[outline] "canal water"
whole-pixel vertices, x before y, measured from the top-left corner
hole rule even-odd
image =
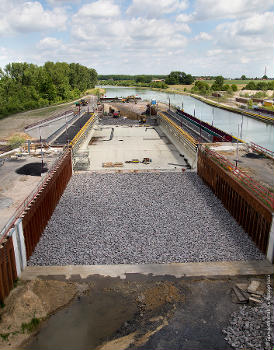
[[[193,115],[195,109],[195,116],[204,121],[214,125],[214,126],[223,130],[234,136],[238,137],[247,142],[252,141],[270,150],[274,151],[274,126],[256,120],[236,113],[213,107],[189,96],[162,92],[154,91],[147,89],[132,88],[111,86],[103,86],[106,90],[105,97],[125,97],[131,95],[136,95],[146,100],[154,99],[160,102],[168,103],[170,98],[170,103],[173,105],[181,108],[183,103],[184,111]]]

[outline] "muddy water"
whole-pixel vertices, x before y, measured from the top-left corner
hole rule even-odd
[[[111,293],[97,292],[90,295],[86,295],[79,297],[69,305],[54,315],[46,322],[42,326],[38,334],[25,349],[32,350],[37,350],[56,349],[60,350],[81,349],[94,349],[100,344],[111,336],[127,321],[133,318],[138,309],[135,302],[117,293]]]

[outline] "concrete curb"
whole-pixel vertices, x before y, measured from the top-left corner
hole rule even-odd
[[[78,265],[56,266],[30,266],[26,267],[21,276],[21,279],[26,280],[32,280],[39,277],[54,276],[65,276],[66,279],[70,279],[74,275],[78,275],[83,279],[93,275],[100,275],[106,277],[118,277],[125,280],[128,274],[138,274],[158,276],[169,275],[177,278],[186,277],[217,277],[226,276],[249,275],[266,275],[274,273],[273,265],[266,260],[259,261],[253,260],[255,261],[241,261],[229,262],[225,261],[221,262],[193,263],[181,263],[159,264],[148,264],[100,265]]]

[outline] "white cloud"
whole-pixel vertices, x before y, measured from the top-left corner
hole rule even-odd
[[[2,17],[0,13],[0,35],[13,33],[20,32],[34,32],[46,30],[51,29],[63,30],[66,26],[67,16],[65,12],[61,8],[56,8],[50,11],[44,9],[40,2],[34,1],[36,2],[26,2],[18,4],[17,6],[12,8],[8,11],[2,12]]]
[[[274,47],[273,41],[274,31],[274,13],[270,12],[266,12],[261,14],[256,14],[248,18],[231,22],[223,23],[217,26],[216,31],[217,44],[224,47],[233,48],[241,48],[244,50],[260,50]]]
[[[3,61],[5,61],[8,57],[8,50],[4,47],[0,47],[0,62]]]
[[[40,49],[44,50],[51,49],[56,49],[62,47],[62,42],[59,40],[53,37],[46,37],[42,39],[41,39],[37,45],[37,48]]]
[[[240,62],[243,64],[246,64],[250,62],[250,58],[244,56],[240,58]]]
[[[56,6],[58,3],[58,5],[67,4],[76,4],[81,2],[81,0],[47,0],[47,3],[52,4],[50,5]]]
[[[91,17],[106,17],[106,18],[119,16],[120,12],[119,6],[115,4],[112,0],[98,0],[98,1],[83,5],[79,10],[77,14],[77,16]]]
[[[189,22],[193,20],[194,15],[193,14],[189,14],[181,13],[183,14],[179,14],[176,18],[176,21],[179,22]]]
[[[207,56],[210,57],[211,57],[223,54],[224,52],[224,50],[220,49],[212,49],[207,51]]]
[[[227,76],[241,76],[241,72],[245,72],[251,76],[262,76],[263,68],[266,64],[272,67],[274,44],[273,40],[274,34],[274,13],[270,12],[265,12],[251,15],[249,17],[223,23],[217,26],[216,30],[211,34],[214,38],[211,46],[207,50],[204,59],[204,63],[207,63],[206,69],[212,69],[212,74],[218,70]],[[271,74],[273,74],[273,68]]]
[[[132,3],[127,10],[127,14],[132,16],[139,17],[137,16],[146,17],[157,17],[168,14],[173,13],[176,11],[181,11],[185,10],[188,6],[188,0],[158,0],[156,2],[149,0],[133,0]]]
[[[195,39],[193,40],[208,40],[206,41],[212,40],[212,36],[209,34],[205,32],[201,32],[193,38]]]
[[[196,19],[207,19],[230,18],[245,17],[253,13],[261,12],[269,9],[273,7],[273,0],[217,0],[197,0],[195,5],[196,15]]]
[[[107,20],[90,23],[88,22],[74,23],[72,29],[73,33],[78,42],[83,42],[84,44],[97,50],[117,52],[117,51],[126,52],[134,58],[134,54],[137,52],[144,52],[148,56],[154,52],[159,52],[167,47],[178,48],[184,48],[187,42],[186,37],[182,34],[183,28],[181,25],[174,25],[168,21],[163,19],[133,18],[129,20],[118,20],[114,23]],[[187,27],[183,29],[187,32],[191,29]]]

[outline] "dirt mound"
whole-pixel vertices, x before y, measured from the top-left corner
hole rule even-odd
[[[29,282],[24,283],[13,290],[5,301],[5,306],[0,313],[0,349],[4,349],[11,348],[11,344],[17,346],[30,336],[28,333],[34,332],[40,321],[61,307],[67,304],[74,296],[78,288],[72,283],[57,281],[46,281],[37,279]]]
[[[41,173],[44,173],[48,171],[48,167],[47,169],[46,164],[45,162],[42,169],[42,167],[40,162],[35,162],[37,163],[28,163],[21,167],[16,170],[16,173],[20,175],[41,176]]]
[[[146,310],[154,310],[162,306],[167,303],[173,304],[174,303],[178,302],[183,301],[183,297],[180,293],[180,292],[172,283],[166,282],[164,283],[160,283],[156,286],[154,286],[144,291],[142,295],[141,296],[142,300],[141,300],[143,305]]]

